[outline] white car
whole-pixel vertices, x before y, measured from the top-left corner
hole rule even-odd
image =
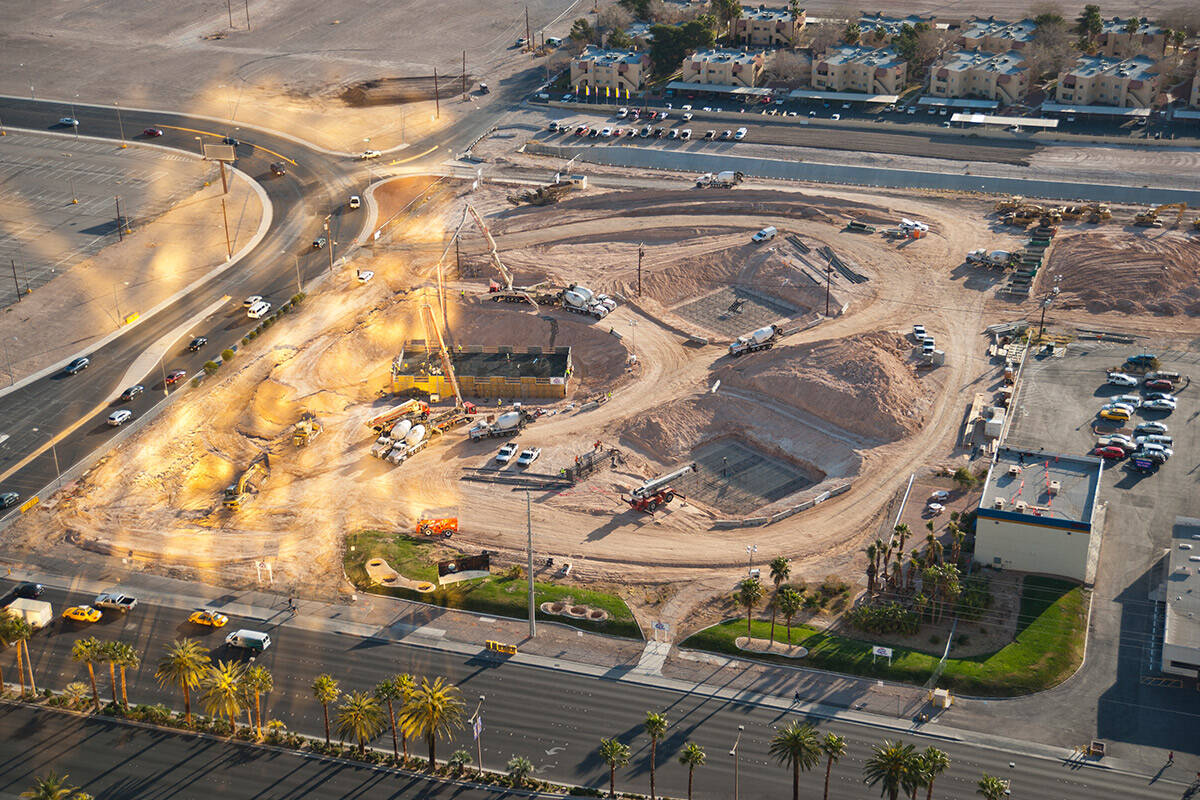
[[[257,295],[253,295],[246,298],[243,303],[243,307],[247,309],[252,307],[263,300],[262,296]]]
[[[373,278],[375,273],[369,270],[358,270],[356,273],[356,279],[361,284],[365,284]]]
[[[629,113],[629,109],[625,107],[621,107],[617,113],[617,117],[623,119],[627,117]]]
[[[839,113],[835,113],[831,115],[831,120],[837,121],[841,119],[841,117]]]
[[[913,336],[918,341],[922,341],[926,338],[927,334],[925,327],[919,324],[914,324],[913,329]]]
[[[944,490],[936,490],[931,493],[930,499],[935,502],[943,503],[948,500],[950,495],[948,491]]]
[[[1136,409],[1142,405],[1143,399],[1140,395],[1130,394],[1125,394],[1112,398],[1111,402],[1118,403],[1124,403]]]
[[[1125,373],[1116,372],[1107,374],[1107,383],[1111,385],[1122,386],[1138,386],[1138,379]]]
[[[682,140],[689,140],[692,135],[692,131],[689,127],[689,129],[684,129],[680,131],[679,138]]]
[[[110,414],[107,420],[108,425],[116,427],[120,426],[133,417],[133,412],[127,409],[121,409]]]
[[[686,122],[692,120],[694,115],[689,111],[684,113],[681,117],[682,121]]]
[[[1160,399],[1153,399],[1143,403],[1142,410],[1161,411],[1172,411],[1176,409],[1176,404],[1174,400]]]
[[[523,450],[517,460],[517,465],[521,467],[526,467],[533,463],[541,454],[541,448],[534,447]]]
[[[747,133],[747,129],[744,127],[738,128],[734,134],[734,139],[739,141],[744,139]]]
[[[604,127],[600,132],[600,136],[606,138],[611,137],[613,133],[613,129],[610,127]]]
[[[1165,423],[1154,421],[1149,422],[1144,422],[1137,425],[1134,430],[1134,435],[1162,435],[1168,433],[1168,427]]]
[[[79,127],[79,122],[76,118],[67,116],[59,119],[58,124],[61,125],[71,127]]]
[[[353,195],[349,198],[348,207],[351,209],[359,209],[361,206],[361,198],[357,195]]]
[[[366,160],[379,158],[382,156],[382,152],[377,150],[364,150],[360,155],[360,160]]]
[[[508,443],[502,447],[495,457],[496,462],[503,464],[508,464],[518,452],[519,448],[516,443]]]
[[[248,309],[247,310],[247,317],[251,319],[259,319],[268,314],[272,307],[272,304],[266,301],[259,301]]]

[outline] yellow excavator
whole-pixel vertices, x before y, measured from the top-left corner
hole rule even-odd
[[[1177,226],[1182,223],[1187,207],[1186,203],[1179,203],[1163,204],[1136,214],[1134,220],[1134,224],[1139,226],[1161,228],[1163,224],[1159,217],[1160,213],[1167,210],[1175,210],[1178,212],[1175,224]]]
[[[264,450],[247,468],[239,477],[236,483],[225,488],[223,495],[223,507],[233,510],[238,510],[251,491],[258,492],[270,473],[269,454]]]
[[[293,430],[292,442],[295,447],[305,447],[313,440],[323,432],[323,425],[313,414],[306,412],[301,418],[295,426]]]

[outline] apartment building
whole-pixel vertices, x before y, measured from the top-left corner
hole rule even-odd
[[[983,18],[976,17],[967,20],[962,23],[957,41],[958,45],[965,49],[981,50],[1001,53],[1013,50],[1022,50],[1033,42],[1036,26],[1032,19],[1024,19],[1014,22],[997,20],[993,17]]]
[[[1097,39],[1100,54],[1108,57],[1125,59],[1142,54],[1161,59],[1165,54],[1167,36],[1165,29],[1150,23],[1145,19],[1136,20],[1137,28],[1129,31],[1129,19],[1114,18],[1104,21],[1102,30]]]
[[[722,48],[716,48],[696,52],[685,61],[683,67],[682,80],[686,82],[727,86],[751,87],[759,85],[763,76],[765,65],[765,51],[746,51]]]
[[[589,46],[570,62],[570,74],[571,86],[579,88],[587,86],[595,88],[623,89],[629,91],[639,91],[643,89],[651,67],[649,53],[628,50],[606,49],[593,46]]]
[[[1083,56],[1078,58],[1073,66],[1059,74],[1056,98],[1058,103],[1076,105],[1098,105],[1131,108],[1149,108],[1158,92],[1160,77],[1155,71],[1156,60],[1143,56],[1123,60],[1098,56]]]
[[[1190,97],[1189,105],[1194,108],[1200,108],[1200,71],[1194,76],[1191,82]]]
[[[794,17],[789,8],[767,8],[761,5],[757,8],[743,8],[741,17],[734,21],[733,35],[736,40],[755,47],[770,47],[793,46],[797,40],[797,34],[806,27],[806,12],[801,10],[798,17]]]
[[[1004,106],[1021,102],[1030,88],[1030,71],[1020,52],[1014,50],[999,54],[977,51],[962,50],[945,56],[930,68],[929,89],[930,95],[943,98],[971,98],[993,100]]]
[[[861,92],[869,94],[899,94],[904,90],[907,74],[907,63],[891,48],[875,48],[863,46],[842,45],[829,48],[813,65],[812,88],[823,91],[846,92]]]
[[[934,25],[934,16],[909,15],[904,17],[895,17],[876,12],[875,14],[865,14],[859,18],[858,23],[861,33],[861,42],[865,44],[879,44],[889,41],[898,34],[905,24],[915,27],[922,23]]]

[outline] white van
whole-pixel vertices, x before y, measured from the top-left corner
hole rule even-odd
[[[242,629],[229,633],[224,640],[227,645],[257,652],[264,652],[272,643],[268,634],[246,629]]]
[[[270,303],[265,301],[260,301],[251,306],[247,311],[247,316],[252,319],[260,319],[268,313],[272,307]]]
[[[777,229],[773,226],[767,226],[752,236],[752,240],[755,242],[759,242],[768,241],[774,239],[777,233]]]

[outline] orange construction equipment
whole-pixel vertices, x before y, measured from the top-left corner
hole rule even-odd
[[[660,506],[669,504],[675,499],[686,500],[684,496],[673,489],[668,487],[644,496],[635,495],[625,500],[634,510],[653,514]]]
[[[439,518],[437,519],[422,519],[417,522],[416,529],[419,534],[429,537],[432,536],[440,536],[444,538],[451,538],[458,530],[458,518]]]

